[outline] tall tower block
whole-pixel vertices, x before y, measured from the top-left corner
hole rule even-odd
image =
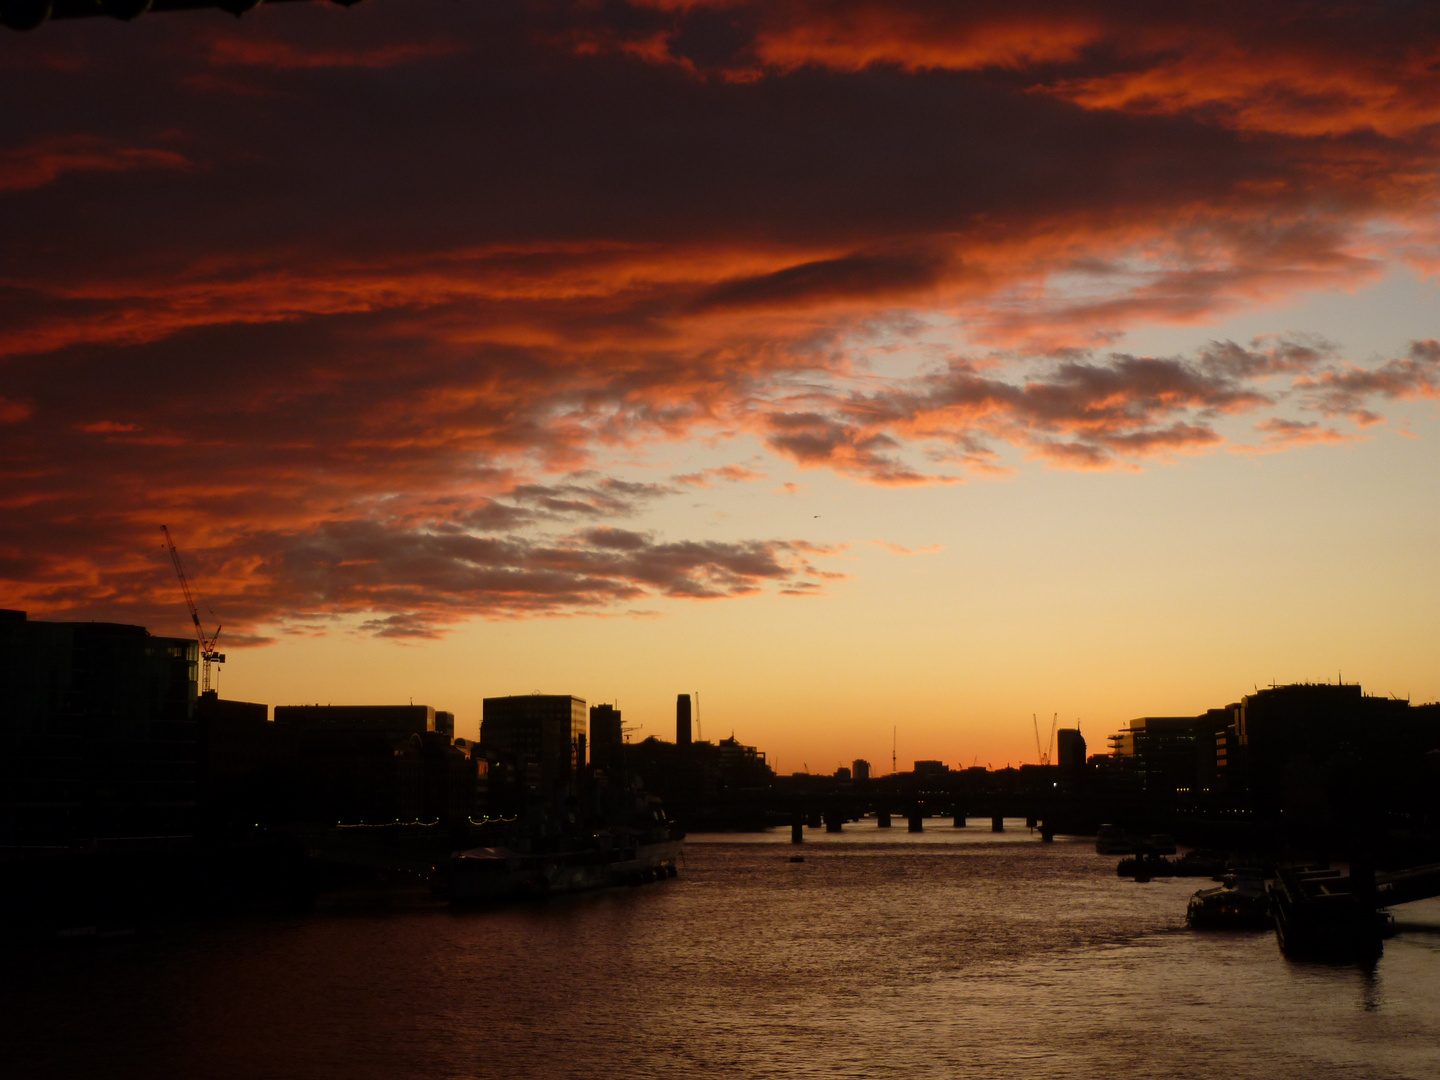
[[[676,746],[688,746],[692,744],[692,705],[690,695],[684,693],[677,695],[676,716]]]

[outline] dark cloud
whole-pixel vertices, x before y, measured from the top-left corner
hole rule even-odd
[[[1280,411],[1293,407],[1371,424],[1385,401],[1436,394],[1436,344],[1366,367],[1346,363],[1340,346],[1300,336],[1208,345],[1189,358],[1110,352],[1127,329],[1151,321],[1195,322],[1308,289],[1357,286],[1383,270],[1378,234],[1418,266],[1436,260],[1434,174],[1440,158],[1437,16],[1426,5],[941,3],[846,0],[503,4],[417,0],[334,11],[320,5],[264,5],[239,22],[205,13],[136,21],[73,20],[7,38],[0,97],[9,102],[0,158],[0,604],[144,620],[174,608],[156,534],[171,523],[239,631],[322,626],[337,614],[379,633],[413,637],[469,615],[624,609],[649,597],[727,597],[769,586],[802,595],[824,580],[799,540],[711,544],[646,532],[644,514],[682,490],[761,477],[763,462],[640,481],[608,475],[610,464],[682,439],[752,434],[789,460],[891,485],[1001,473],[1007,448],[1064,466],[1125,467],[1221,445],[1226,416],[1248,415],[1274,445],[1329,438]],[[871,350],[901,348],[937,325],[968,334],[967,352],[917,376],[877,375]]]
[[[726,281],[708,290],[696,305],[698,310],[731,308],[790,307],[861,297],[873,302],[895,293],[914,293],[937,284],[945,268],[945,259],[934,255],[857,253],[838,258],[805,262],[765,274]]]
[[[1299,380],[1295,384],[1305,395],[1312,407],[1330,416],[1346,414],[1363,423],[1379,419],[1364,406],[1374,398],[1393,400],[1418,397],[1440,397],[1440,344],[1432,339],[1412,342],[1407,356],[1390,359],[1373,369],[1347,365]]]

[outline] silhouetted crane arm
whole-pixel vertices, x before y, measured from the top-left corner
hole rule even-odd
[[[204,633],[195,602],[177,550],[169,533],[168,526],[161,524],[169,554],[175,569],[190,614],[203,648],[204,642]]]
[[[202,677],[201,686],[204,691],[210,691],[211,664],[223,664],[226,660],[224,654],[219,653],[216,647],[222,627],[218,626],[214,634],[207,637],[198,614],[198,610],[177,550],[169,533],[167,526],[162,524],[166,545],[182,589],[189,613],[195,626],[202,665]]]

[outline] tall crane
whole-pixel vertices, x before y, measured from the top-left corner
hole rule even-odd
[[[179,580],[190,615],[196,631],[202,665],[202,692],[208,692],[211,687],[211,664],[219,665],[225,663],[225,655],[217,651],[216,646],[221,628],[218,624],[215,632],[207,637],[203,628],[194,599],[177,550],[168,531],[168,527],[162,524],[162,530],[167,548]]]
[[[1037,717],[1032,712],[1032,723],[1034,728],[1038,759],[1040,764],[1047,765],[1051,763],[1051,752],[1054,743],[1055,733],[1058,723],[1058,712],[1053,715],[1049,743],[1042,751],[1040,740]]]

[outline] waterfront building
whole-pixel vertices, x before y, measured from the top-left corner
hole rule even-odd
[[[851,771],[853,779],[857,784],[868,782],[871,775],[871,765],[867,760],[861,759],[855,759],[852,763]]]
[[[492,761],[505,760],[521,771],[531,792],[549,798],[557,788],[571,785],[587,762],[587,708],[584,700],[570,695],[530,694],[483,699],[480,743],[486,757]]]
[[[1129,727],[1108,738],[1113,757],[1122,759],[1129,773],[1149,800],[1189,802],[1196,784],[1196,716],[1182,717],[1143,717],[1130,721]]]
[[[56,843],[80,838],[190,835],[195,827],[198,749],[195,719],[199,650],[196,640],[154,636],[141,626],[93,622],[51,622],[30,620],[24,611],[0,610],[0,843]]]
[[[276,705],[269,735],[278,781],[259,785],[274,792],[267,807],[254,813],[257,820],[344,823],[461,821],[475,811],[479,763],[452,742],[453,714],[425,705]],[[249,780],[253,787],[259,779],[251,772]]]
[[[1355,827],[1384,813],[1402,814],[1415,820],[1435,819],[1440,807],[1434,784],[1440,752],[1440,731],[1433,708],[1412,708],[1407,700],[1364,695],[1358,683],[1275,685],[1242,698],[1235,726],[1235,750],[1227,753],[1227,769],[1243,780],[1255,813],[1268,822],[1284,821],[1287,833]]]

